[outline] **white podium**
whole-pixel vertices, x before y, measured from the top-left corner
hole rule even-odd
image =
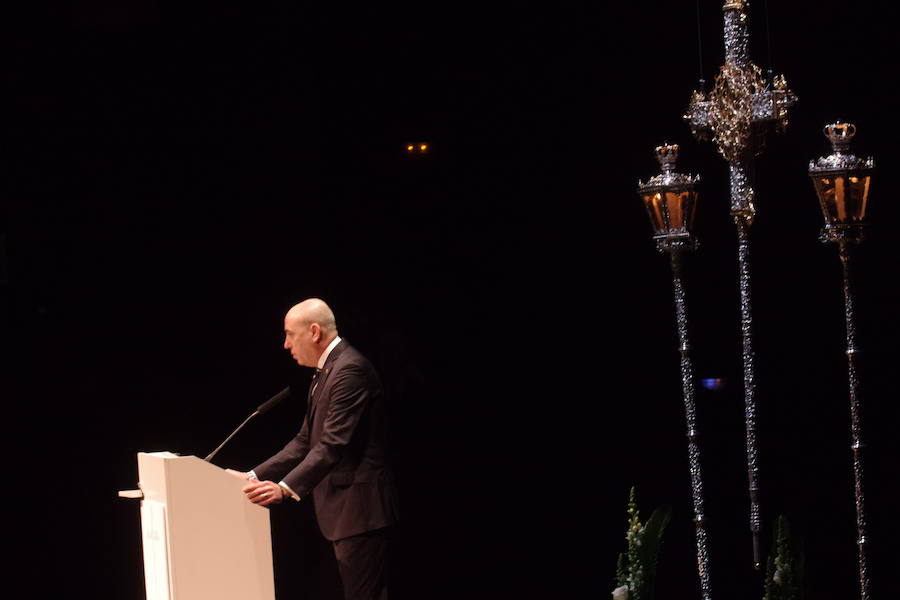
[[[166,452],[138,453],[139,493],[119,492],[122,497],[142,497],[140,510],[147,600],[275,600],[270,524],[268,510],[250,503],[241,490],[245,483],[221,469],[194,456],[179,456]]]

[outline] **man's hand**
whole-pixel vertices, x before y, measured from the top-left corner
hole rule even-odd
[[[250,480],[249,473],[237,471],[232,469],[224,469],[227,473],[239,479],[244,480]]]
[[[267,506],[282,502],[284,494],[283,490],[277,483],[270,481],[254,481],[242,489],[250,501],[261,506]]]

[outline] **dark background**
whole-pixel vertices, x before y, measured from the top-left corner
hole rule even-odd
[[[0,276],[5,350],[9,544],[32,597],[63,590],[96,598],[143,598],[138,506],[115,495],[137,484],[135,452],[163,450],[204,456],[259,404],[287,384],[305,390],[309,376],[281,349],[283,312],[300,299],[318,295],[332,304],[342,334],[377,363],[390,394],[393,452],[402,501],[397,590],[400,597],[608,597],[624,542],[626,494],[634,484],[644,516],[661,503],[674,506],[659,565],[659,598],[699,598],[676,340],[668,259],[656,253],[635,183],[659,171],[651,150],[664,140],[681,144],[679,170],[703,175],[696,229],[702,248],[685,259],[688,303],[696,376],[725,378],[724,390],[697,389],[714,597],[762,598],[762,577],[751,569],[745,465],[735,231],[728,213],[727,167],[711,144],[694,142],[681,116],[699,77],[695,2],[499,7],[447,5],[290,7],[275,3],[191,4],[96,0],[74,8],[40,9],[8,19],[4,143]],[[785,513],[806,546],[810,599],[858,598],[842,297],[836,249],[816,241],[822,219],[806,171],[809,160],[831,152],[820,128],[838,118],[857,123],[856,153],[876,157],[868,239],[859,249],[855,283],[865,421],[871,572],[878,598],[896,598],[897,405],[898,257],[894,236],[900,213],[891,177],[897,158],[896,30],[876,1],[826,1],[752,6],[755,62],[785,74],[798,98],[787,133],[771,136],[757,167],[758,217],[751,234],[765,548],[776,516]],[[278,597],[334,598],[335,573],[307,505],[275,508],[272,515]],[[251,423],[214,461],[219,465],[249,470],[292,436],[305,408],[298,398]],[[704,74],[711,82],[722,60],[720,3],[700,2]],[[409,143],[428,142],[429,155],[407,156]]]

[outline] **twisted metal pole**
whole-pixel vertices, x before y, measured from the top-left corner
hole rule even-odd
[[[857,534],[858,562],[861,600],[870,600],[870,585],[866,553],[867,537],[867,526],[865,506],[862,451],[864,447],[862,440],[862,426],[861,403],[856,365],[856,356],[859,351],[856,341],[855,319],[853,309],[853,298],[851,290],[850,265],[851,261],[847,240],[839,240],[839,255],[842,266],[845,313],[848,373],[853,464]]]
[[[754,157],[763,150],[762,125],[774,124],[777,130],[787,126],[787,112],[796,100],[782,76],[772,76],[767,82],[759,68],[751,61],[749,51],[749,0],[724,0],[722,9],[725,53],[725,61],[708,96],[704,91],[694,91],[685,117],[697,139],[712,139],[729,165],[731,213],[737,229],[739,274],[747,465],[753,557],[753,566],[757,571],[762,568],[761,535],[761,518],[754,368],[755,361],[752,336],[752,314],[750,297],[749,232],[755,215],[754,192],[751,176]]]
[[[709,564],[709,557],[703,495],[702,472],[700,460],[699,434],[696,421],[696,410],[694,398],[694,375],[688,339],[686,303],[681,268],[681,252],[673,248],[670,252],[677,328],[679,339],[679,347],[683,398],[687,429],[689,467],[690,471],[696,538],[698,572],[703,600],[711,600]]]
[[[761,568],[761,520],[759,474],[759,462],[757,436],[757,416],[755,396],[756,389],[754,373],[755,354],[753,349],[750,264],[749,219],[736,214],[734,218],[738,236],[738,256],[741,322],[743,377],[745,405],[745,431],[747,466],[748,485],[750,500],[750,524],[752,539],[753,565],[757,570]]]

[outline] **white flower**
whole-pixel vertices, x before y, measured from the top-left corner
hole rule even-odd
[[[612,595],[614,600],[628,600],[629,596],[629,589],[627,585],[623,585],[613,590]]]

